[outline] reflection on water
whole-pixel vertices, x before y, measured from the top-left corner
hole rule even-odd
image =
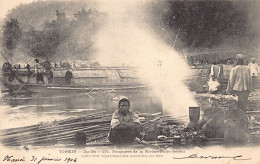
[[[14,96],[15,95],[5,94],[1,97],[2,101],[0,107],[1,111],[1,115],[4,116],[1,122],[3,129],[14,127],[24,126],[29,125],[36,124],[42,121],[44,122],[58,120],[68,118],[70,117],[83,116],[89,113],[104,111],[108,113],[113,113],[114,110],[118,109],[118,96],[125,96],[129,98],[131,102],[131,109],[137,111],[144,113],[149,113],[162,112],[162,106],[160,101],[149,91],[119,91],[117,92],[93,92],[89,94],[85,93],[61,94],[53,94],[49,95],[35,94],[22,94]]]

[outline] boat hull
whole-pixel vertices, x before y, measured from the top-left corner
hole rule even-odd
[[[35,92],[39,93],[60,92],[79,92],[102,91],[112,92],[115,90],[132,90],[147,89],[149,86],[142,83],[138,75],[137,69],[132,68],[108,67],[102,67],[98,68],[94,68],[74,69],[72,72],[73,78],[72,76],[71,81],[68,85],[66,81],[66,76],[67,70],[63,68],[52,68],[53,77],[50,84],[49,79],[49,74],[45,72],[41,74],[44,76],[42,78],[44,82],[39,82],[37,85],[37,74],[33,71],[30,72],[30,74],[23,69],[17,70],[16,75],[20,78],[16,78],[12,81],[7,80],[11,73],[6,73],[2,74],[1,80],[5,87],[6,87],[11,91],[15,93],[18,92]]]

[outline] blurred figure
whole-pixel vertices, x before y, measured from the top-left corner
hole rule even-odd
[[[73,77],[72,70],[70,69],[69,68],[65,75],[65,82],[67,85],[71,85],[71,80]]]
[[[73,63],[73,67],[76,68],[76,64],[74,60]]]
[[[256,64],[256,60],[255,58],[251,58],[251,62],[248,64],[250,71],[252,79],[252,89],[255,89],[255,87],[258,77],[260,70],[259,72],[259,67],[257,63]]]
[[[228,82],[227,90],[225,90],[229,93],[234,94],[238,96],[238,106],[241,110],[246,111],[247,109],[247,105],[248,97],[252,88],[252,81],[250,73],[250,70],[248,66],[244,65],[244,55],[242,54],[237,54],[236,59],[236,61],[234,67],[230,70],[230,74]]]
[[[227,101],[228,109],[226,110],[225,117],[225,126],[226,128],[224,138],[224,142],[226,146],[236,145],[239,144],[243,144],[247,143],[249,139],[248,136],[247,130],[248,126],[248,120],[246,116],[245,112],[238,108],[237,104],[238,100],[236,98],[238,97],[231,96]]]
[[[217,65],[217,62],[213,62],[210,70],[210,77],[214,79],[217,79],[223,75],[220,75],[224,73],[222,72],[221,69],[220,65]]]
[[[32,76],[33,72],[31,72],[31,68],[30,64],[27,64],[25,68],[27,69],[27,79],[28,79]]]
[[[48,73],[48,77],[47,81],[48,79],[48,84],[52,84],[53,80],[53,72],[51,68]]]
[[[222,91],[223,81],[223,66],[221,64],[217,64],[217,62],[213,62],[213,63],[210,69],[210,74],[209,78],[210,78],[208,83],[209,87],[209,91],[212,93],[215,93],[219,91]]]
[[[35,59],[34,62],[35,60],[35,65],[36,79],[37,84],[40,82],[44,83],[44,79],[43,74],[44,71],[42,65],[40,65],[39,60],[40,59]]]
[[[219,98],[217,97],[212,97],[209,99],[210,103],[210,107],[204,110],[203,118],[199,121],[198,126],[199,131],[205,135],[205,136],[210,138],[219,137],[224,137],[224,126],[225,114],[223,110],[219,107]]]

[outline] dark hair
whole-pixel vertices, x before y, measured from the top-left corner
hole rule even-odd
[[[39,63],[39,59],[37,59],[33,60],[37,63]]]
[[[234,66],[239,65],[244,65],[244,59],[239,58],[237,59],[236,60]]]
[[[130,102],[127,98],[123,98],[119,101],[118,106],[119,108],[121,103],[122,102],[128,102],[129,107],[130,106]]]

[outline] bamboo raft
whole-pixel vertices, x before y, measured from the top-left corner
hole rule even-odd
[[[112,114],[108,114],[104,111],[101,112],[89,114],[85,116],[74,118],[70,118],[62,120],[50,122],[41,122],[35,125],[28,126],[24,127],[5,129],[1,130],[1,139],[2,143],[6,146],[24,146],[28,145],[37,146],[66,145],[71,145],[75,143],[75,134],[78,132],[82,132],[86,134],[86,146],[93,144],[93,142],[100,142],[105,144],[107,141],[107,136],[109,131]],[[159,120],[164,121],[171,124],[180,125],[182,117],[174,118],[170,116],[165,116],[160,113],[150,114],[139,114],[140,120],[143,126],[150,124]]]
[[[110,128],[110,123],[112,114],[108,114],[104,111],[100,112],[94,113],[79,117],[75,117],[57,121],[47,122],[41,122],[35,125],[1,130],[1,141],[4,146],[13,147],[21,146],[27,147],[28,145],[36,147],[38,146],[51,147],[77,147],[76,142],[76,133],[84,133],[86,136],[83,147],[111,147],[115,146],[106,139]],[[221,145],[223,144],[223,138],[213,138],[211,139],[202,137],[198,134],[191,132],[184,132],[184,125],[183,120],[187,119],[187,116],[183,116],[175,117],[158,113],[150,114],[137,112],[143,128],[143,134],[149,138],[143,137],[144,141],[137,141],[130,145],[124,145],[128,147],[139,148],[149,147],[152,148],[163,148],[171,146],[172,147],[177,146],[177,147]],[[252,117],[257,115],[259,116],[260,111],[251,111],[246,114],[250,117],[249,122],[252,123],[260,119]],[[168,125],[168,133],[172,133],[167,136],[163,131],[156,133],[156,131],[149,132],[149,128],[160,127],[159,129],[165,129]],[[259,124],[256,124],[248,130],[253,134],[259,131]],[[178,134],[182,137],[177,139],[185,139],[183,140],[179,140],[179,143],[176,143],[175,134]],[[163,140],[158,140],[158,135],[166,135],[167,137]],[[150,139],[152,135],[154,138]]]

